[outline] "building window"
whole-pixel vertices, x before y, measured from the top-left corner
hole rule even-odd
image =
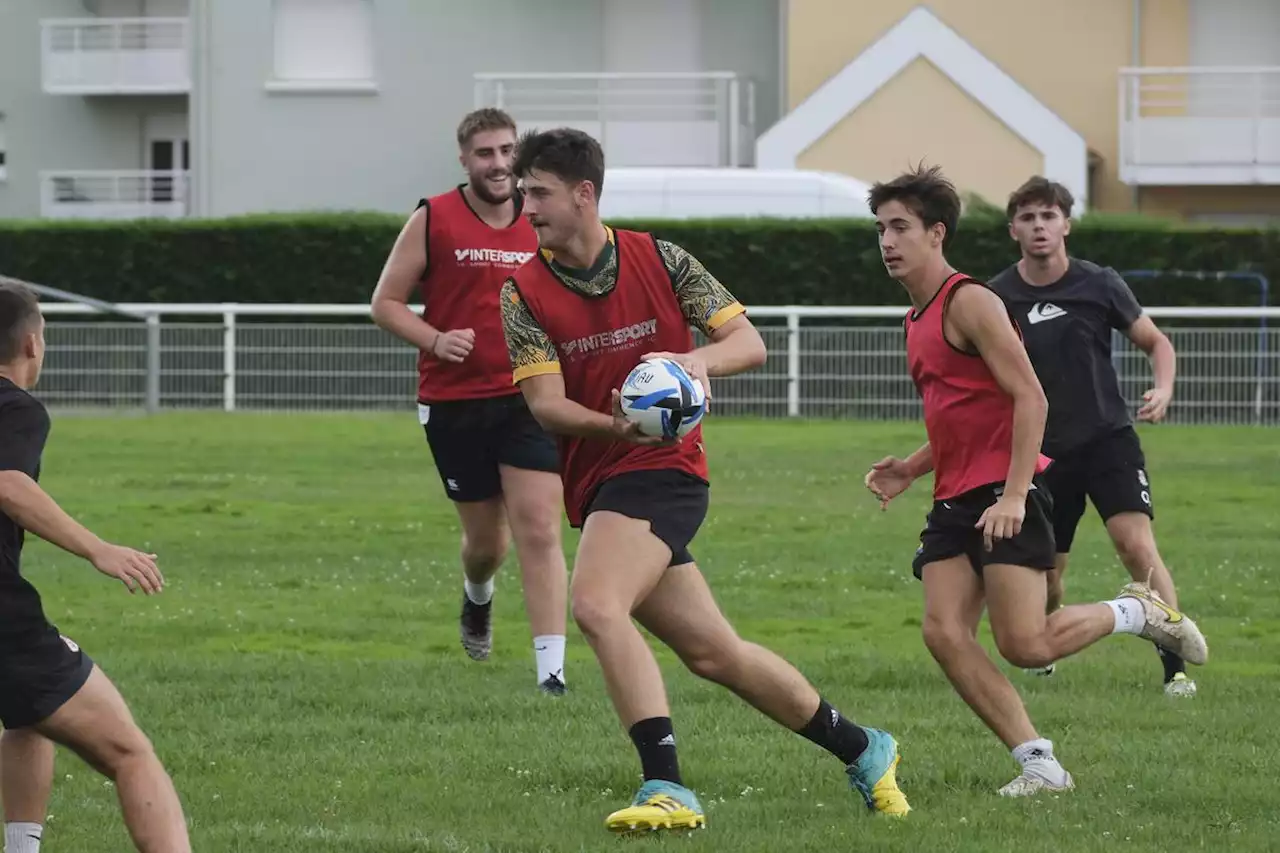
[[[269,89],[284,91],[372,91],[374,84],[372,0],[274,0],[274,79],[267,84]]]

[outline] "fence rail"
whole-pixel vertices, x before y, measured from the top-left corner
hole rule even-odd
[[[416,352],[370,322],[368,305],[216,304],[119,304],[117,310],[147,319],[133,322],[86,316],[100,313],[88,305],[46,302],[48,354],[38,393],[50,405],[81,408],[175,408],[295,411],[408,411],[414,404]],[[903,317],[904,306],[764,306],[751,309],[771,354],[764,368],[746,375],[716,380],[716,412],[729,415],[913,419],[920,416],[919,399],[906,373],[904,340],[900,327],[884,320]],[[1204,321],[1166,329],[1178,351],[1178,386],[1169,419],[1174,422],[1280,425],[1280,330],[1265,324],[1280,318],[1280,307],[1150,307],[1152,318]],[[1151,380],[1144,355],[1117,332],[1113,349],[1124,395],[1135,405]]]
[[[1121,179],[1132,184],[1272,184],[1280,182],[1280,66],[1224,67],[1121,68],[1119,74],[1120,140],[1119,170]]]
[[[52,94],[186,94],[191,86],[189,69],[190,41],[189,25],[187,18],[135,17],[119,18],[46,19],[41,21],[42,72],[44,92]]]

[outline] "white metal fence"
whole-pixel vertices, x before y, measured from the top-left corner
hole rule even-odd
[[[417,352],[370,322],[368,305],[122,304],[117,309],[148,317],[144,322],[92,317],[95,309],[73,303],[46,303],[48,354],[38,393],[49,405],[80,408],[177,408],[296,411],[409,410],[415,402]],[[726,415],[912,419],[920,417],[919,400],[906,371],[903,333],[899,322],[906,308],[771,306],[751,309],[770,350],[769,360],[760,371],[715,381],[716,412]],[[1269,327],[1280,317],[1280,308],[1152,308],[1150,316],[1196,323],[1165,327],[1178,351],[1178,383],[1171,422],[1280,425],[1280,328]],[[1115,358],[1124,394],[1135,406],[1151,381],[1144,355],[1117,333]]]

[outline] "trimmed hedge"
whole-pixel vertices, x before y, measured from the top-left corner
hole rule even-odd
[[[365,213],[254,216],[215,220],[106,222],[0,221],[0,273],[118,302],[217,302],[358,303],[367,301],[404,217]],[[748,305],[803,305],[904,304],[904,293],[883,272],[873,225],[865,220],[753,220],[617,222],[619,226],[650,230],[689,249]],[[1076,222],[1070,241],[1072,253],[1121,269],[1244,270],[1261,272],[1280,288],[1280,229],[1197,228],[1137,218],[1098,215]],[[974,214],[963,219],[949,258],[955,266],[982,278],[998,272],[1018,257],[1001,218]],[[1156,279],[1131,282],[1143,303],[1171,305],[1257,305],[1258,286],[1250,282],[1200,282]]]

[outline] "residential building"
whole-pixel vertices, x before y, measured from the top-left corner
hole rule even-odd
[[[458,117],[476,105],[503,105],[526,127],[573,124],[601,137],[611,166],[798,169],[837,173],[864,182],[882,179],[920,160],[941,164],[962,188],[998,204],[1030,173],[1046,173],[1070,185],[1085,209],[1146,212],[1216,222],[1253,222],[1280,217],[1280,3],[1268,0],[886,0],[871,5],[843,0],[126,0],[4,0],[0,5],[0,217],[209,216],[316,209],[407,211],[418,196],[442,190],[461,178],[453,136]]]
[[[256,0],[5,0],[0,5],[0,131],[7,175],[0,176],[0,217],[216,216],[273,211],[356,209],[407,212],[419,196],[443,190],[462,178],[454,135],[458,119],[477,104],[502,103],[528,125],[578,124],[605,139],[611,165],[714,166],[750,163],[757,132],[777,119],[782,104],[779,0]]]
[[[1137,211],[1209,221],[1248,222],[1280,217],[1280,4],[1274,0],[988,0],[886,0],[850,11],[848,0],[788,0],[785,11],[786,117],[763,133],[756,150],[758,167],[836,170],[872,182],[922,159],[941,164],[961,186],[999,205],[1027,174],[1043,171],[1064,182],[1094,210]]]

